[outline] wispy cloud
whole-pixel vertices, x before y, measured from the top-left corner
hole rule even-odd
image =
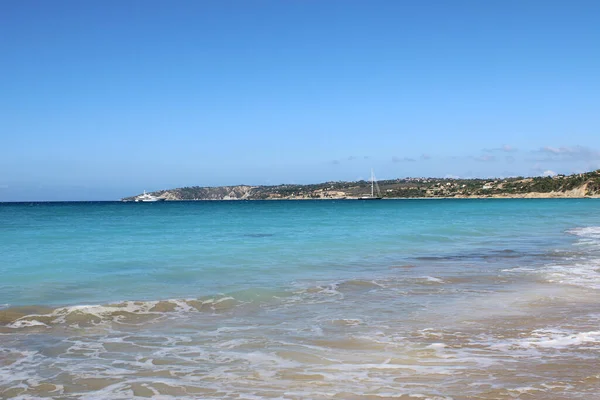
[[[392,162],[396,163],[403,162],[415,162],[416,160],[412,158],[404,157],[401,158],[396,156],[393,156],[392,158]]]
[[[549,169],[538,163],[536,163],[532,168],[532,175],[537,176],[545,176],[543,177],[550,176],[554,176],[558,174],[552,170]]]
[[[570,148],[564,147],[557,148],[549,146],[543,146],[539,151],[543,153],[547,153],[555,155],[562,154],[571,154],[575,152],[574,149]]]
[[[483,162],[492,162],[496,161],[496,157],[493,155],[485,154],[487,155],[482,155],[478,157],[474,157],[472,158],[476,161]]]
[[[369,156],[358,156],[350,155],[350,156],[343,158],[337,159],[330,161],[330,164],[338,165],[342,163],[343,162],[350,162],[361,159],[369,159]]]
[[[503,145],[503,146],[496,148],[490,148],[484,149],[481,151],[488,152],[508,152],[506,153],[516,152],[518,149],[516,147],[509,145]]]
[[[427,160],[431,159],[431,155],[427,154],[422,154],[420,157],[421,160]]]
[[[539,156],[533,160],[538,161],[600,161],[600,152],[597,151],[588,147],[577,145],[579,146],[563,146],[559,147],[545,146],[533,152]]]

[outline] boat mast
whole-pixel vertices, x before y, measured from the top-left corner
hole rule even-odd
[[[371,197],[374,197],[374,173],[372,168],[371,173]]]

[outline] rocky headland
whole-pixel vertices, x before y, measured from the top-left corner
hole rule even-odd
[[[600,197],[600,170],[590,172],[570,175],[559,175],[551,177],[519,177],[500,179],[409,178],[377,181],[383,198],[589,198]],[[268,186],[255,186],[245,185],[210,187],[195,186],[156,191],[149,194],[170,201],[211,200],[290,200],[313,199],[353,199],[370,193],[371,183],[367,181],[345,182],[336,181],[305,185],[287,184]],[[139,196],[132,196],[121,199],[125,201],[133,201]]]

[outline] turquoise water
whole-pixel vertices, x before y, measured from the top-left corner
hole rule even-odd
[[[514,398],[523,394],[539,398],[586,398],[600,390],[600,381],[592,372],[600,355],[600,293],[600,201],[593,199],[523,199],[447,200],[170,202],[160,203],[0,203],[0,358],[0,397],[127,398],[158,395],[182,398],[350,398],[413,395],[428,398]]]
[[[3,278],[0,284],[0,305],[67,305],[109,302],[123,300],[145,300],[206,295],[256,287],[281,287],[298,280],[343,279],[376,275],[394,263],[414,263],[415,257],[432,256],[444,257],[472,253],[484,254],[507,250],[523,253],[550,250],[560,246],[570,238],[564,235],[565,230],[600,222],[600,202],[583,200],[404,200],[372,202],[343,201],[223,202],[150,203],[145,204],[99,203],[52,203],[6,204],[0,206],[0,272]]]

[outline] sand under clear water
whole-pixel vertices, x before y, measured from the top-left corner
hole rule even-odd
[[[600,200],[435,200],[431,201],[331,202],[220,202],[137,204],[100,203],[0,205],[0,373],[0,398],[125,399],[134,397],[273,399],[594,399],[600,389]]]

